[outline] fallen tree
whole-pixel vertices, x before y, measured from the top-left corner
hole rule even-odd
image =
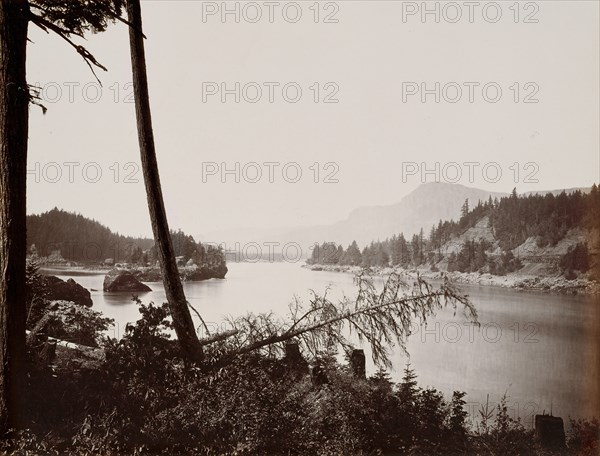
[[[237,356],[256,351],[265,351],[269,354],[282,354],[287,342],[293,341],[299,344],[301,350],[313,357],[326,350],[340,346],[348,356],[355,346],[351,339],[354,335],[358,343],[369,345],[376,365],[391,367],[390,348],[396,346],[406,352],[406,343],[414,323],[425,324],[430,317],[434,316],[436,311],[448,305],[456,311],[460,304],[466,318],[477,324],[477,311],[467,296],[461,293],[446,277],[438,288],[419,277],[408,283],[406,278],[395,272],[386,279],[382,291],[378,291],[371,276],[365,270],[354,278],[359,290],[356,299],[345,298],[336,304],[327,297],[327,291],[322,297],[314,293],[306,308],[298,298],[289,305],[290,318],[282,319],[272,313],[256,315],[252,314],[228,320],[233,328],[220,339],[219,355],[215,360],[215,364],[221,366],[230,362]]]

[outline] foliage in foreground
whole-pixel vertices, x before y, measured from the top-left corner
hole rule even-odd
[[[364,455],[377,454],[437,455],[468,454],[495,455],[543,454],[536,447],[531,433],[509,417],[505,400],[495,410],[484,410],[480,426],[474,432],[465,411],[465,393],[455,392],[450,400],[433,388],[419,388],[414,372],[407,367],[402,382],[394,385],[383,369],[370,379],[357,379],[351,369],[337,361],[337,348],[349,355],[353,346],[345,334],[352,333],[372,349],[374,360],[384,367],[391,361],[388,347],[395,342],[397,347],[404,348],[411,320],[424,322],[443,306],[462,304],[466,316],[476,320],[477,313],[467,298],[445,281],[438,290],[419,279],[409,285],[397,273],[390,276],[379,293],[369,276],[357,275],[358,297],[335,304],[325,296],[314,295],[307,306],[297,300],[290,305],[290,318],[281,320],[273,315],[251,315],[231,321],[236,331],[206,347],[206,358],[201,365],[184,360],[176,341],[171,340],[172,329],[167,306],[140,305],[141,320],[128,327],[121,341],[99,337],[108,323],[94,313],[70,312],[60,318],[66,328],[74,327],[74,336],[103,345],[94,357],[82,362],[82,355],[63,349],[52,366],[32,348],[30,355],[25,415],[28,431],[10,435],[0,445],[0,452],[15,454],[208,454]],[[52,325],[40,325],[50,315],[36,267],[29,268],[30,324],[50,335],[57,329]],[[597,422],[578,422],[571,443],[573,454],[584,454],[597,444]],[[291,341],[313,362],[313,376],[309,375],[306,363],[282,356]],[[325,375],[314,375],[319,368]]]
[[[49,367],[30,363],[26,416],[30,430],[12,435],[0,444],[0,453],[23,454],[192,454],[270,455],[277,454],[365,455],[370,454],[445,455],[459,454],[504,455],[548,454],[536,448],[532,433],[510,418],[505,401],[473,432],[465,410],[464,393],[456,392],[449,401],[436,389],[418,387],[414,372],[407,366],[402,382],[394,384],[383,370],[367,380],[356,379],[347,367],[338,363],[332,353],[321,353],[317,359],[327,373],[327,382],[319,385],[284,360],[257,353],[241,355],[225,366],[209,368],[186,363],[181,357],[178,345],[168,337],[170,326],[167,307],[140,306],[142,317],[135,325],[129,326],[123,340],[107,342],[105,360],[95,367],[54,371]],[[598,422],[576,422],[571,440],[574,454],[594,454],[586,452],[597,447]]]

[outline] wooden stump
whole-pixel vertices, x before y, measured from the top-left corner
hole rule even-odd
[[[352,372],[354,377],[358,379],[366,379],[366,360],[364,350],[360,349],[356,349],[352,351],[350,358],[350,364]]]
[[[535,435],[541,446],[548,449],[559,450],[565,448],[565,436],[563,419],[559,417],[555,417],[546,415],[535,415]]]
[[[293,377],[298,379],[308,374],[309,372],[309,367],[307,362],[302,355],[300,351],[299,343],[288,343],[285,347],[285,357],[282,359],[288,371],[288,375],[292,375]]]

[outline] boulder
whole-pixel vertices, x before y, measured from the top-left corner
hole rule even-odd
[[[141,282],[129,271],[117,269],[112,269],[105,277],[103,287],[104,292],[147,292],[152,291],[151,288]]]
[[[55,276],[44,276],[44,283],[46,290],[46,299],[53,301],[58,300],[69,301],[81,306],[90,307],[93,305],[90,292],[72,279],[65,281]]]

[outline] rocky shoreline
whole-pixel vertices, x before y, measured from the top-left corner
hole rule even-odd
[[[498,276],[487,273],[477,273],[447,272],[443,271],[435,272],[425,268],[419,269],[386,268],[376,267],[371,269],[371,274],[379,276],[386,276],[394,271],[398,271],[414,277],[418,274],[427,279],[434,280],[441,280],[444,275],[456,284],[491,286],[527,291],[538,291],[563,294],[600,294],[600,283],[582,278],[568,280],[562,276],[548,277],[531,276],[515,273],[508,274],[504,276]],[[356,266],[324,265],[306,265],[301,266],[314,271],[323,271],[355,274],[363,269]]]

